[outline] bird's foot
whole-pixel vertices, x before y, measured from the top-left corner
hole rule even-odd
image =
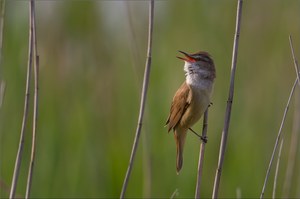
[[[208,137],[206,136],[200,136],[200,139],[206,144],[208,141]]]
[[[193,129],[189,128],[190,131],[192,132],[198,137],[206,144],[208,141],[208,137],[206,136],[202,136],[195,132]]]

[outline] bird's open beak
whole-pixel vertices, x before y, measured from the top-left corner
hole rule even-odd
[[[179,52],[185,55],[185,57],[183,57],[175,56],[178,58],[188,62],[195,62],[196,60],[191,56],[187,53],[179,50]]]

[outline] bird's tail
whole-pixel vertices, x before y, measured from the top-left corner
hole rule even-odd
[[[177,153],[176,160],[176,167],[177,173],[178,175],[182,167],[183,163],[183,152],[187,130],[181,131],[183,130],[178,130],[176,129],[174,133],[174,137],[176,142]]]

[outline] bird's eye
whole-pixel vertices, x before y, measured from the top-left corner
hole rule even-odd
[[[200,55],[198,59],[201,61],[208,62],[210,62],[210,58],[206,56],[202,56]]]

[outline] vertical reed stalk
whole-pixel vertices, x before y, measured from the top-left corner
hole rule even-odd
[[[149,6],[149,21],[148,36],[148,40],[147,55],[144,74],[143,86],[142,90],[140,106],[138,122],[135,136],[131,154],[128,167],[124,181],[120,196],[120,198],[124,198],[127,188],[132,169],[133,164],[139,141],[139,137],[140,137],[143,119],[145,105],[146,99],[149,80],[150,74],[151,62],[152,42],[153,25],[154,13],[154,0],[151,0]]]
[[[284,139],[281,139],[281,141],[278,154],[277,162],[275,172],[273,187],[272,199],[275,199],[276,197],[277,182],[279,169],[280,161],[282,150],[283,145],[284,141]]]
[[[198,169],[197,182],[196,186],[195,197],[196,199],[200,198],[201,188],[202,175],[203,167],[204,160],[205,146],[206,143],[202,140],[201,144],[200,145],[199,159],[198,164]],[[203,138],[207,137],[208,121],[208,109],[207,109],[204,114],[203,118],[203,122],[202,137]]]
[[[20,168],[21,164],[25,137],[24,138],[26,124],[27,124],[28,115],[29,103],[30,87],[31,73],[33,54],[33,26],[31,17],[28,18],[30,19],[29,26],[29,37],[28,58],[27,69],[26,84],[25,93],[24,106],[24,110],[23,115],[22,124],[18,149],[15,163],[13,176],[12,181],[9,198],[11,199],[15,198],[15,194],[17,186]],[[31,9],[29,12],[30,16],[31,14]]]
[[[30,196],[32,182],[32,178],[35,159],[36,145],[36,139],[38,111],[38,80],[39,76],[38,72],[39,68],[39,58],[37,53],[37,49],[36,28],[35,7],[35,0],[31,0],[30,3],[30,15],[32,26],[31,24],[33,31],[32,30],[33,49],[33,53],[34,83],[34,96],[33,115],[33,119],[32,140],[32,144],[30,162],[27,181],[26,193],[25,198],[28,199]]]
[[[129,42],[131,49],[131,53],[133,62],[132,67],[132,71],[134,72],[135,82],[140,82],[141,78],[137,75],[139,74],[141,69],[137,66],[141,66],[141,57],[138,43],[136,33],[134,27],[134,23],[133,19],[131,6],[130,1],[126,1],[125,3],[127,14],[128,19],[129,35]],[[149,144],[149,139],[150,133],[149,135],[146,131],[143,137],[142,135],[142,144],[143,150],[142,148],[143,154],[143,176],[144,174],[143,181],[143,197],[146,198],[150,198],[151,194],[151,182],[152,178],[151,173],[151,169],[149,147],[152,144]],[[144,117],[145,117],[144,121],[147,121],[147,114],[146,112]],[[135,84],[136,86],[139,84]]]
[[[284,183],[283,186],[283,198],[289,198],[291,186],[292,184],[292,179],[294,171],[295,162],[297,154],[298,141],[300,126],[299,122],[300,120],[300,105],[299,101],[300,99],[299,95],[300,96],[299,92],[297,92],[295,98],[294,119],[293,123],[293,127],[289,152],[287,165]],[[291,52],[294,64],[295,70],[297,74],[298,81],[298,85],[300,85],[299,71],[298,67],[298,63],[295,57],[295,56],[292,39],[291,34],[289,37],[289,42],[291,50]]]
[[[279,130],[275,144],[273,150],[267,171],[261,194],[260,197],[262,199],[264,196],[266,186],[270,172],[272,164],[275,154],[276,150],[277,150],[280,137],[281,137],[282,131],[286,117],[289,107],[290,101],[293,95],[297,82],[300,85],[299,73],[297,60],[296,60],[293,47],[292,38],[293,37],[289,36],[289,39],[292,56],[296,73],[296,79],[290,93],[286,107],[284,113]]]
[[[233,100],[234,90],[234,82],[236,67],[238,50],[238,46],[240,33],[240,28],[242,12],[242,8],[243,0],[238,0],[237,10],[236,21],[235,33],[233,47],[233,51],[231,69],[230,83],[229,94],[227,102],[227,106],[225,116],[224,126],[222,134],[221,143],[218,162],[218,166],[216,172],[213,190],[212,198],[218,198],[218,194],[221,176],[225,153],[227,141],[229,127],[231,114],[231,109]]]
[[[300,122],[300,93],[298,88],[298,93],[296,90],[294,101],[294,112],[293,127],[292,131],[291,140],[288,157],[287,165],[283,187],[283,193],[282,198],[290,198],[290,192],[292,184],[292,180],[294,175],[295,165],[297,158],[297,152],[299,139],[300,125],[299,120]],[[300,196],[296,196],[296,198],[298,197]]]
[[[295,55],[293,45],[292,38],[290,34],[289,39],[289,40],[292,56],[293,60],[296,73],[298,81],[298,85],[300,86],[300,79],[299,74],[300,76],[299,72],[298,63],[295,57]]]
[[[271,157],[267,171],[263,186],[262,191],[260,197],[262,199],[264,196],[266,186],[270,172],[273,161],[275,154],[276,151],[278,147],[279,141],[281,137],[282,133],[282,131],[285,121],[286,117],[289,107],[290,102],[294,92],[295,88],[297,84],[297,79],[298,81],[297,77],[296,79],[290,93],[287,104],[285,108],[285,109],[281,123],[276,140]]]

